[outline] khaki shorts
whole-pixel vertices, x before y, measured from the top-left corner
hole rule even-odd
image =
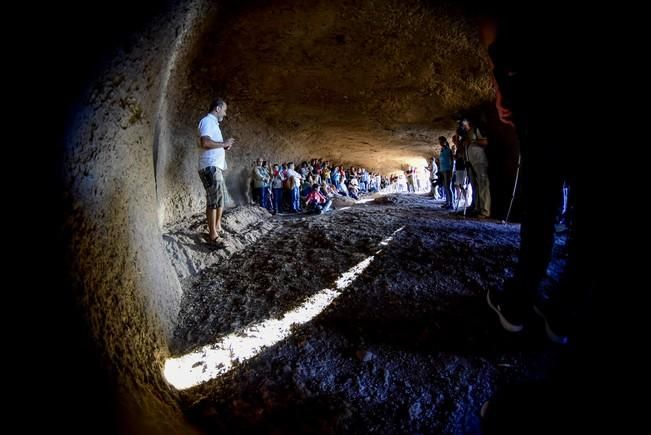
[[[224,199],[225,185],[222,170],[214,166],[209,166],[199,171],[199,175],[206,191],[207,208],[211,209],[224,208]]]

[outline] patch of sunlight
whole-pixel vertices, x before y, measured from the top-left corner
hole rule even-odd
[[[390,243],[389,242],[393,240],[393,236],[404,229],[404,226],[397,230],[389,237],[380,242],[380,245],[385,246],[386,246]]]
[[[207,345],[196,351],[177,358],[170,358],[165,362],[164,371],[164,376],[169,383],[179,390],[190,388],[215,378],[231,370],[235,364],[249,359],[257,355],[266,347],[271,346],[290,336],[292,326],[303,324],[311,320],[319,314],[328,306],[371,264],[376,256],[370,256],[342,274],[335,283],[335,289],[324,289],[309,298],[298,307],[286,313],[279,319],[269,319],[252,325],[222,338],[216,343]],[[394,235],[403,230],[403,226],[379,243],[385,246],[393,239]]]

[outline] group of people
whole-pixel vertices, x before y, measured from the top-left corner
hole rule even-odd
[[[464,118],[456,134],[452,136],[453,147],[451,147],[445,135],[438,138],[441,148],[438,165],[434,156],[427,169],[430,173],[430,180],[432,184],[432,194],[435,199],[445,198],[445,202],[441,207],[445,209],[456,209],[462,198],[466,207],[465,213],[470,216],[474,216],[481,219],[489,218],[491,214],[491,202],[490,185],[488,175],[488,161],[485,150],[488,143],[487,138],[482,133],[469,119]]]
[[[331,208],[332,199],[338,196],[343,196],[358,200],[362,194],[378,192],[382,187],[382,178],[379,174],[368,171],[364,168],[338,166],[329,161],[314,159],[302,162],[298,169],[293,162],[269,165],[264,159],[258,158],[252,171],[252,195],[254,202],[267,209],[273,214],[285,212],[292,213],[302,212],[305,206],[309,212],[320,213],[327,211]]]

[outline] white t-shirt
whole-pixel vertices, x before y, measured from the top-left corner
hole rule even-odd
[[[301,175],[294,170],[292,169],[287,169],[287,177],[294,177],[294,185],[296,186],[300,186],[301,182]]]
[[[224,171],[227,167],[225,159],[225,150],[221,148],[208,149],[200,148],[200,153],[198,163],[198,169],[201,170],[210,166],[214,166]],[[223,142],[222,134],[219,126],[219,122],[216,116],[210,113],[200,120],[198,127],[199,137],[208,136],[212,141],[219,142]]]

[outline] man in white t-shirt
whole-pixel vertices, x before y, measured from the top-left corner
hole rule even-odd
[[[223,172],[227,167],[225,159],[225,151],[231,149],[235,141],[231,137],[224,142],[219,124],[226,115],[227,105],[223,99],[217,98],[210,105],[208,114],[200,121],[198,127],[200,152],[198,162],[199,175],[206,191],[206,213],[209,232],[208,239],[210,243],[219,246],[223,246],[219,233],[221,232],[221,219],[224,205],[225,185]]]

